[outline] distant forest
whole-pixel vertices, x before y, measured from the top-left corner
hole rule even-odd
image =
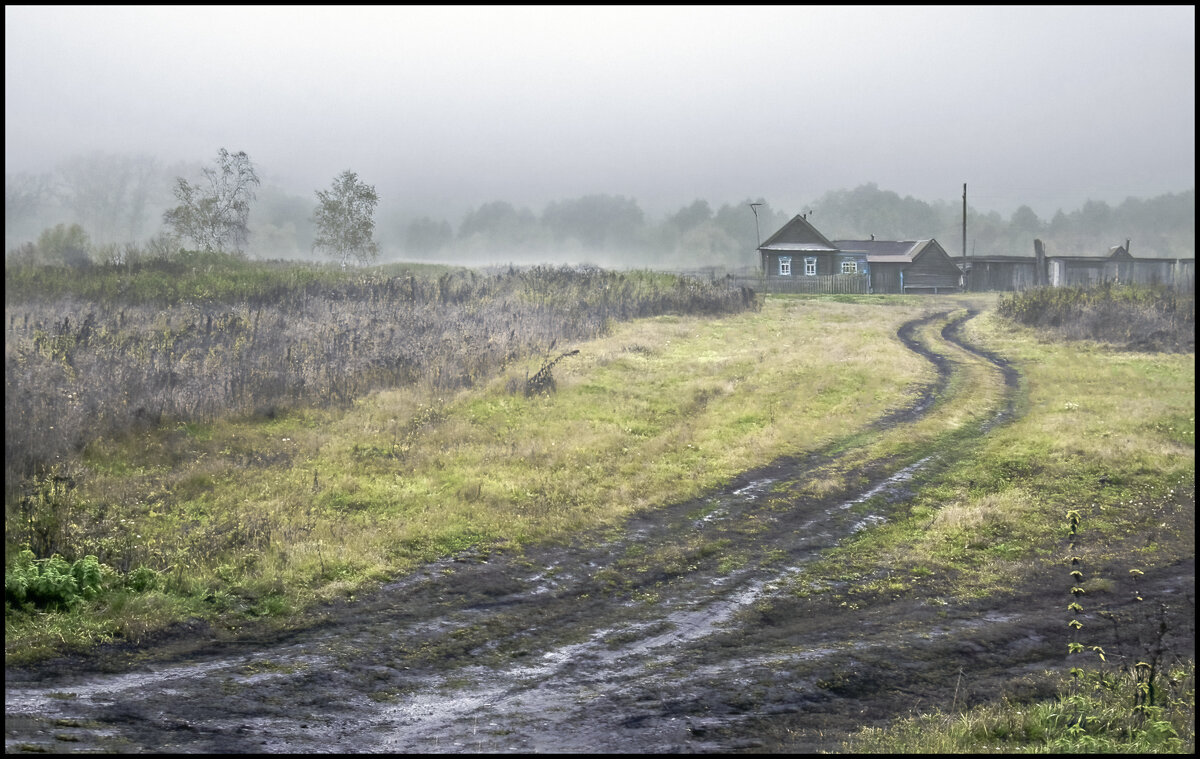
[[[499,199],[469,210],[461,218],[447,219],[419,210],[393,208],[381,197],[375,228],[381,261],[441,262],[466,265],[556,263],[584,263],[616,268],[693,269],[712,266],[734,269],[757,266],[757,239],[766,239],[797,213],[802,213],[829,239],[937,239],[953,257],[963,254],[962,204],[942,201],[927,202],[870,185],[828,192],[799,209],[777,209],[761,197],[716,207],[700,198],[661,218],[650,218],[631,197],[596,194],[558,200],[537,211]],[[120,260],[126,250],[163,251],[182,247],[170,238],[162,221],[163,212],[176,204],[171,192],[176,175],[196,176],[196,165],[166,166],[144,155],[95,154],[73,157],[48,174],[6,174],[5,256],[61,263]],[[1130,239],[1131,254],[1141,257],[1194,258],[1195,234],[1195,189],[1146,199],[1129,198],[1115,207],[1096,200],[1044,220],[1026,205],[1008,217],[967,207],[967,254],[972,255],[1032,255],[1034,238],[1041,238],[1053,255],[1098,255]],[[313,260],[315,192],[300,196],[268,182],[259,187],[249,215],[250,236],[245,251],[251,258]],[[757,223],[749,203],[757,203]]]

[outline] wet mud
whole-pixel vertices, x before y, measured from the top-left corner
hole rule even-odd
[[[197,623],[138,651],[115,647],[26,669],[6,669],[6,751],[11,752],[592,752],[643,753],[836,750],[848,733],[918,710],[984,701],[1006,692],[1042,696],[1041,670],[1067,667],[1062,598],[1045,592],[1045,578],[1031,577],[1029,588],[978,604],[931,603],[927,598],[864,597],[847,604],[843,594],[786,592],[807,565],[846,537],[888,518],[928,473],[944,463],[935,454],[871,464],[847,478],[850,488],[813,498],[802,485],[843,455],[832,449],[774,462],[701,499],[634,516],[618,531],[580,536],[569,544],[518,551],[472,552],[427,566],[360,600],[326,605],[303,628],[285,633],[224,636]],[[1171,600],[1173,645],[1181,651],[1194,643],[1194,561],[1146,573],[1143,592]],[[910,404],[876,423],[883,430],[929,414],[955,371],[954,359],[917,338],[919,327],[948,316],[940,312],[903,326],[898,337],[935,366],[935,377]],[[1011,417],[1018,376],[1003,360],[966,344],[959,330],[969,314],[945,322],[941,337],[982,358],[1005,377],[1006,396],[979,434]],[[1118,586],[1111,598],[1129,598]]]

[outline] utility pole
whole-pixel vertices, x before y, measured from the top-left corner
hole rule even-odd
[[[766,275],[766,267],[762,260],[761,253],[757,248],[761,248],[761,235],[759,229],[759,223],[757,213],[757,207],[764,204],[760,203],[750,203],[749,205],[754,213],[756,228],[756,235],[757,245],[756,252],[760,257],[759,265],[762,269],[764,276]]]
[[[962,228],[962,256],[965,258],[967,254],[967,199],[966,201],[967,186],[964,182],[963,189],[963,205]]]

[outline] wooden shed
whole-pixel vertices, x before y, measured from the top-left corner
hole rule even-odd
[[[1088,287],[1110,282],[1118,284],[1168,285],[1187,290],[1194,290],[1194,259],[1133,258],[1124,246],[1113,246],[1106,255],[1098,257],[1080,256],[1047,256],[1049,285],[1059,287]]]
[[[1008,255],[997,255],[993,256],[974,256],[957,259],[964,276],[964,289],[973,292],[1000,291],[1024,291],[1041,285],[1045,275],[1039,275],[1036,259],[1032,256]]]
[[[963,272],[965,289],[969,291],[1020,291],[1041,286],[1070,287],[1087,287],[1106,283],[1168,286],[1187,291],[1194,291],[1194,258],[1180,259],[1136,258],[1129,254],[1128,241],[1125,246],[1114,246],[1101,255],[1046,255],[1040,240],[1034,240],[1035,255],[973,256],[956,259]]]

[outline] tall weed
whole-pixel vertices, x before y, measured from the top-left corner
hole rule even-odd
[[[997,310],[1000,315],[1021,325],[1042,328],[1069,339],[1092,339],[1112,343],[1139,350],[1194,351],[1195,311],[1195,295],[1164,287],[1136,285],[1120,285],[1109,282],[1096,287],[1057,288],[1045,287],[1018,293],[999,299]]]

